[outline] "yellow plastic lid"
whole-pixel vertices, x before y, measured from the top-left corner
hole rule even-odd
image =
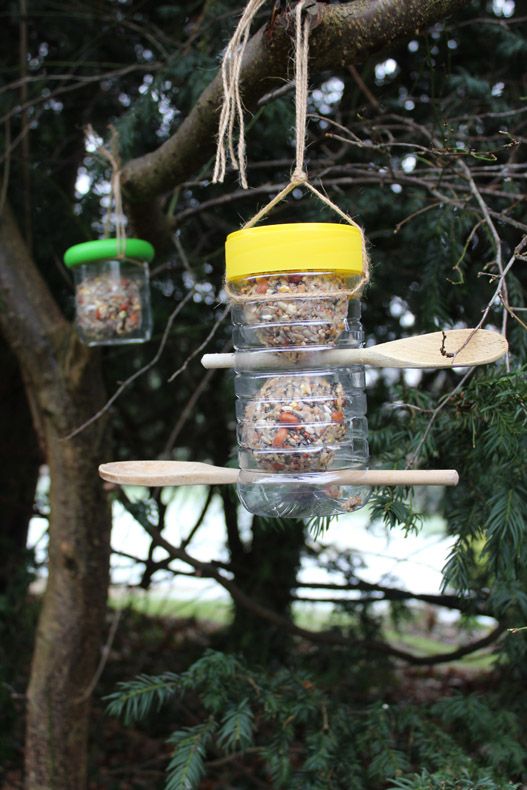
[[[325,223],[298,223],[273,225],[244,229],[229,234],[226,241],[226,277],[228,281],[257,274],[287,271],[315,271],[319,270],[360,275],[363,271],[362,237],[358,228],[347,224]]]

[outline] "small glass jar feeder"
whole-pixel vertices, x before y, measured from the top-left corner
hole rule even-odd
[[[148,263],[153,259],[155,252],[153,246],[145,240],[129,238],[124,240],[114,239],[105,239],[79,244],[69,248],[64,255],[64,262],[73,272],[75,285],[76,327],[81,340],[88,346],[115,345],[144,342],[150,339],[152,330]]]
[[[300,517],[336,515],[354,510],[366,503],[370,489],[338,483],[340,471],[367,468],[368,450],[364,367],[333,368],[322,363],[319,351],[332,348],[357,348],[363,344],[359,297],[363,272],[362,236],[354,226],[326,223],[301,223],[249,228],[230,234],[226,245],[226,269],[227,289],[231,302],[235,351],[245,353],[236,370],[235,385],[240,474],[237,493],[249,512],[268,517]],[[266,370],[255,370],[250,363],[252,353],[267,354]]]

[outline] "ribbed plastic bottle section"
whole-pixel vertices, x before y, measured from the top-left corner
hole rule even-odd
[[[369,494],[368,488],[342,484],[337,473],[342,470],[367,468],[369,452],[364,368],[360,366],[334,369],[315,367],[312,352],[327,348],[360,347],[364,341],[360,315],[360,300],[349,297],[357,278],[338,276],[334,272],[288,271],[244,278],[236,283],[240,299],[234,300],[232,312],[234,346],[240,352],[265,352],[281,363],[261,370],[236,368],[235,385],[240,474],[238,492],[241,501],[250,513],[276,518],[326,516],[349,512],[364,506]]]

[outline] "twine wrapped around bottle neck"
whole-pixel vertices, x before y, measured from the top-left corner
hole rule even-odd
[[[286,301],[290,299],[335,299],[345,298],[347,300],[359,296],[364,284],[362,276],[357,285],[352,288],[335,289],[326,291],[322,288],[315,293],[275,293],[265,294],[251,293],[243,294],[236,291],[228,280],[225,281],[224,288],[228,296],[230,302],[241,304],[251,302],[265,303],[275,301]],[[274,277],[287,276],[288,273],[272,272],[269,277]],[[293,271],[288,274],[298,274]],[[330,271],[326,273],[334,273]]]

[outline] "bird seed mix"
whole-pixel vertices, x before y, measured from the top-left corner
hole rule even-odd
[[[337,445],[347,437],[347,426],[344,412],[345,396],[342,384],[321,377],[305,376],[277,376],[268,380],[246,407],[241,430],[242,445],[252,452],[257,467],[265,470],[279,472],[309,472],[326,470],[334,457]]]
[[[94,340],[100,340],[126,336],[135,333],[140,329],[142,321],[142,308],[139,288],[136,282],[131,279],[123,277],[116,281],[114,277],[102,274],[82,281],[76,288],[76,298],[77,320],[80,329],[89,337]]]
[[[257,325],[256,334],[260,341],[267,346],[277,347],[322,345],[333,344],[344,331],[348,309],[349,287],[344,278],[332,273],[281,274],[248,279],[240,283],[237,291],[244,308],[244,320],[249,325]]]

